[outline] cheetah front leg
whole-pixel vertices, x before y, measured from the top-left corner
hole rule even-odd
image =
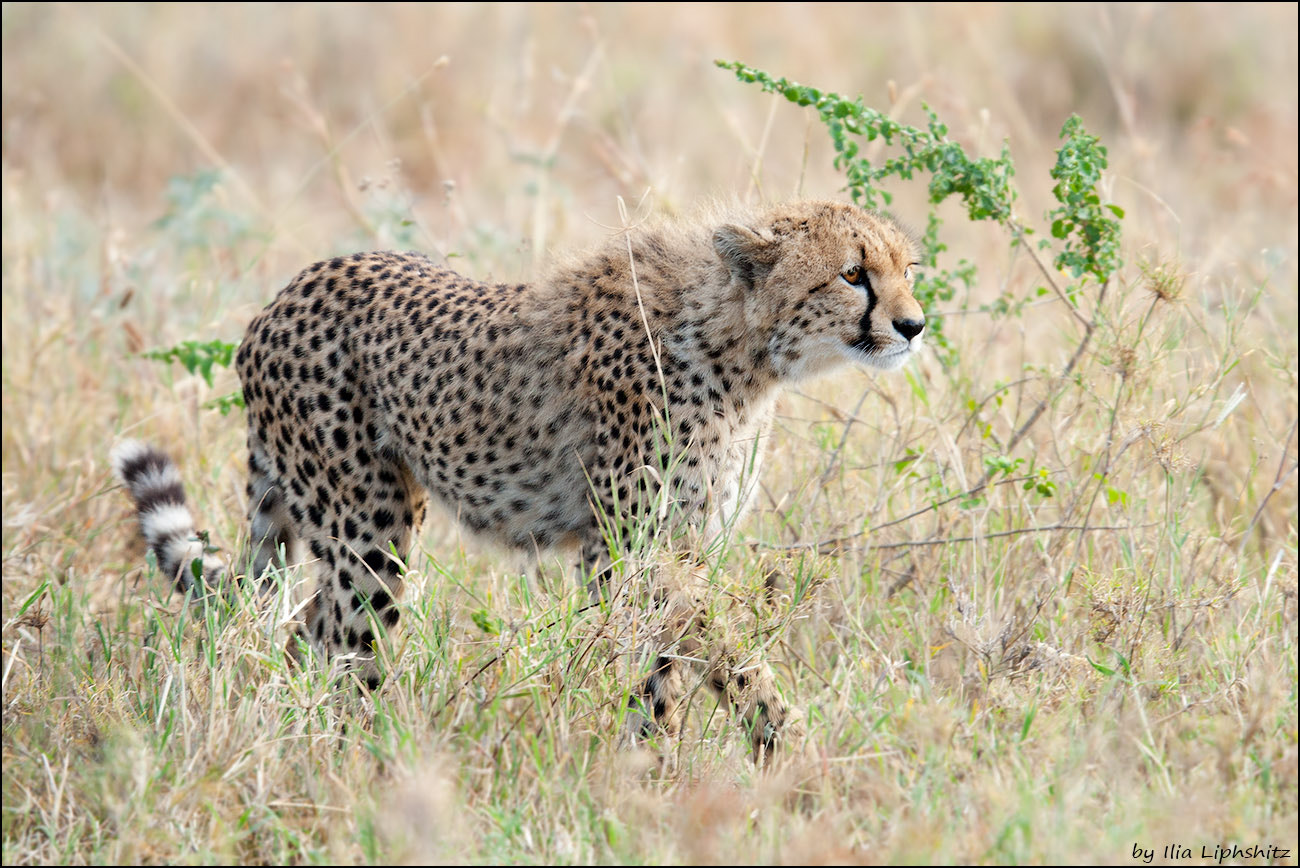
[[[732,709],[738,721],[749,737],[755,763],[762,767],[778,757],[786,746],[796,743],[804,737],[804,729],[801,713],[787,705],[779,690],[776,678],[770,667],[765,661],[760,660],[747,666],[717,666],[709,675],[709,685],[724,705]]]
[[[701,600],[689,587],[659,587],[652,590],[656,608],[651,617],[658,622],[653,632],[652,646],[661,649],[656,655],[649,673],[630,697],[625,726],[629,741],[634,744],[643,743],[661,734],[667,743],[674,742],[679,734],[683,703],[688,691],[688,678],[704,650],[703,636],[706,612]]]
[[[715,620],[709,618],[703,594],[707,581],[702,568],[691,568],[685,580],[659,579],[653,593],[659,625],[653,640],[660,649],[649,673],[629,699],[629,710],[625,721],[628,737],[634,743],[641,743],[661,734],[669,743],[679,736],[684,701],[699,677],[719,699],[723,706],[733,713],[750,740],[754,761],[762,767],[779,755],[785,745],[798,742],[804,734],[802,715],[787,705],[771,667],[762,659],[740,660],[732,636],[709,636]]]
[[[610,557],[608,544],[602,534],[594,533],[582,544],[579,561],[582,580],[586,582],[586,588],[592,602],[597,603],[603,598],[607,598],[611,592],[611,581],[614,574],[614,567]]]

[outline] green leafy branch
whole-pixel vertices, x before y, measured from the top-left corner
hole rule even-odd
[[[943,334],[943,318],[933,314],[934,302],[952,299],[960,282],[969,290],[976,280],[975,267],[964,259],[951,271],[938,268],[939,256],[948,249],[941,239],[937,206],[952,195],[960,198],[971,220],[992,220],[1010,231],[1013,245],[1025,251],[1050,287],[1084,329],[1078,346],[1056,379],[1068,383],[1101,321],[1101,309],[1112,276],[1122,265],[1120,251],[1122,208],[1104,201],[1098,189],[1108,162],[1106,147],[1086,131],[1077,115],[1066,120],[1061,131],[1062,142],[1052,174],[1057,207],[1045,215],[1051,236],[1034,245],[1028,239],[1035,232],[1015,215],[1014,165],[1005,141],[997,157],[971,157],[959,143],[949,140],[948,129],[928,106],[923,106],[926,122],[920,127],[903,124],[855,99],[801,85],[737,62],[716,61],[717,66],[732,71],[738,79],[817,112],[835,148],[834,166],[845,173],[848,191],[856,203],[871,208],[891,204],[891,195],[879,186],[891,179],[909,180],[926,172],[931,210],[920,242],[923,272],[914,284],[914,295],[927,311],[927,330],[942,360],[955,361],[956,351]],[[1054,399],[1050,388],[1002,447],[970,494],[975,495],[1000,475],[1005,476],[1016,468],[1011,454]],[[1027,301],[1008,294],[982,309],[995,316],[1020,316]],[[1090,318],[1080,311],[1077,296],[1090,280],[1099,284]],[[1042,496],[1052,496],[1054,485],[1046,476],[1032,480],[1032,487]],[[880,141],[887,156],[873,159],[862,145]],[[1038,253],[1059,244],[1050,267]],[[1049,292],[1040,286],[1038,296]]]
[[[1102,171],[1108,167],[1107,150],[1096,137],[1086,133],[1078,116],[1071,116],[1062,127],[1061,136],[1066,141],[1057,152],[1057,163],[1050,174],[1058,182],[1052,192],[1061,206],[1049,213],[1052,236],[1066,243],[1054,262],[1058,268],[1070,271],[1075,278],[1090,275],[1103,284],[1122,264],[1119,253],[1121,231],[1119,221],[1125,213],[1117,204],[1103,204],[1097,191]],[[1106,216],[1107,210],[1116,219]],[[1048,245],[1045,239],[1039,247]]]
[[[878,186],[889,179],[912,180],[917,173],[929,173],[928,196],[933,207],[954,195],[960,198],[971,220],[991,220],[1007,228],[1036,263],[1052,290],[1067,303],[1073,315],[1087,327],[1091,323],[1079,313],[1075,299],[1079,286],[1062,287],[1026,239],[1034,232],[1014,216],[1016,192],[1011,182],[1016,173],[1006,142],[997,157],[970,157],[960,143],[948,139],[948,129],[928,106],[922,106],[927,119],[924,128],[903,124],[855,99],[801,85],[737,62],[716,61],[718,66],[733,71],[738,79],[817,112],[835,147],[834,166],[845,173],[849,193],[860,206],[875,208],[892,203],[892,194]],[[1070,273],[1075,279],[1091,277],[1103,285],[1122,264],[1119,254],[1121,208],[1103,203],[1097,190],[1102,171],[1108,167],[1106,148],[1084,130],[1081,120],[1071,116],[1062,129],[1063,144],[1051,175],[1057,182],[1053,192],[1060,206],[1048,215],[1053,238],[1065,242],[1053,262],[1058,271]],[[954,270],[938,269],[939,255],[948,249],[939,239],[940,220],[932,209],[920,241],[926,274],[916,282],[915,294],[922,305],[953,298],[959,282],[969,288],[975,280],[975,267],[963,258]],[[861,145],[879,140],[894,150],[892,155],[873,164]],[[931,336],[950,358],[952,349],[943,336],[941,318],[931,320]],[[1019,311],[1023,305],[1008,303],[989,309],[992,313]],[[1038,249],[1052,245],[1044,239]]]
[[[142,357],[168,364],[175,362],[180,364],[191,374],[199,374],[210,388],[214,385],[212,369],[216,366],[231,368],[238,343],[215,339],[208,341],[188,340],[168,348],[160,348],[142,353]],[[238,391],[215,398],[203,405],[219,410],[223,416],[228,414],[232,408],[245,406],[242,391]]]
[[[783,78],[775,79],[768,74],[738,62],[716,61],[718,66],[734,71],[739,80],[758,84],[764,91],[778,94],[799,105],[815,108],[827,129],[836,150],[835,167],[846,172],[851,197],[866,208],[878,208],[878,200],[890,205],[893,197],[876,185],[890,176],[908,180],[918,171],[930,172],[929,194],[934,205],[955,194],[961,197],[972,220],[993,219],[1001,223],[1010,218],[1015,194],[1009,183],[1014,171],[1006,145],[998,159],[968,157],[960,144],[947,139],[948,129],[931,109],[925,108],[929,124],[923,129],[905,125],[864,104],[860,98],[849,100],[835,93],[803,86]],[[876,166],[862,154],[858,138],[870,142],[880,138],[888,145],[896,145],[901,153]]]

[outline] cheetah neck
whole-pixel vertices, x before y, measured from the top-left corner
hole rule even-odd
[[[741,407],[768,403],[783,385],[768,352],[769,330],[751,319],[745,304],[745,290],[734,284],[722,268],[683,293],[680,314],[666,331],[665,345],[696,374],[703,377],[705,384],[721,398],[721,403]]]
[[[705,402],[721,415],[736,409],[769,404],[783,385],[768,350],[772,327],[756,320],[747,303],[747,290],[735,282],[706,235],[667,237],[654,230],[633,237],[630,254],[623,238],[582,261],[563,262],[541,286],[530,321],[540,332],[551,331],[557,321],[575,323],[574,345],[581,353],[602,329],[607,332],[604,346],[621,341],[629,355],[651,356],[639,350],[648,335],[663,366],[662,374],[686,389],[703,392]]]

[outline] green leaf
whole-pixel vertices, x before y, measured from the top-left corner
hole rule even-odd
[[[1022,726],[1019,739],[1022,743],[1026,739],[1037,712],[1038,707],[1036,703],[1031,705],[1027,713]]]
[[[1116,670],[1111,669],[1096,662],[1090,658],[1086,658],[1093,668],[1102,674],[1108,676],[1113,676],[1116,674]]]
[[[490,616],[484,608],[471,613],[471,617],[474,623],[484,632],[490,635],[499,635],[501,631],[499,619],[496,619]]]
[[[188,340],[169,348],[160,348],[142,353],[143,357],[166,363],[176,362],[182,365],[188,373],[201,375],[210,388],[213,384],[213,366],[231,367],[238,343],[215,340],[204,342]]]

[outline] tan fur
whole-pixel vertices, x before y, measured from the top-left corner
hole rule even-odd
[[[687,529],[702,549],[746,509],[781,388],[853,361],[892,369],[917,346],[924,317],[909,288],[914,245],[894,223],[847,204],[811,201],[738,212],[725,218],[635,229],[588,255],[567,261],[536,285],[490,285],[464,278],[418,254],[369,253],[317,263],[299,274],[250,325],[237,357],[249,418],[251,573],[259,575],[281,545],[315,560],[318,590],[306,613],[304,636],[321,651],[372,659],[376,623],[396,625],[405,559],[431,494],[470,528],[526,550],[576,544],[585,568],[599,579],[609,573],[608,531],[626,534],[656,522],[662,538]],[[854,266],[865,270],[870,286],[852,286],[841,276]],[[367,681],[378,682],[373,663],[366,664]]]

